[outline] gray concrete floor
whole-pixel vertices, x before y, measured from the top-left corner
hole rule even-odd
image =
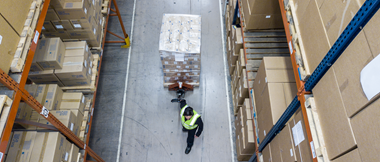
[[[231,139],[236,138],[231,135],[230,127],[233,121],[228,119],[234,115],[229,115],[226,88],[221,29],[219,5],[219,0],[137,0],[133,36],[130,32],[133,7],[133,0],[117,0],[127,32],[133,37],[130,59],[128,55],[129,49],[123,49],[115,45],[107,45],[104,52],[103,61],[95,108],[93,124],[90,141],[90,147],[106,161],[115,161],[119,155],[119,161],[142,162],[158,161],[163,162],[208,161],[212,162],[217,161],[227,162],[234,161],[234,148],[231,148]],[[202,16],[202,47],[201,84],[192,92],[188,92],[185,97],[190,105],[201,115],[205,125],[202,135],[196,139],[190,155],[184,154],[187,134],[182,132],[179,116],[179,109],[177,104],[170,103],[171,99],[175,97],[175,93],[169,91],[163,87],[163,75],[158,48],[158,43],[162,17],[163,13],[197,14]],[[114,16],[109,22],[109,28],[116,33],[122,33],[117,20]],[[128,63],[128,58],[130,61],[125,106],[123,107],[123,102]],[[120,154],[117,155],[120,133],[122,133]],[[123,108],[125,111],[123,124],[121,121]],[[123,131],[119,132],[122,125]],[[107,39],[113,38],[109,35]]]

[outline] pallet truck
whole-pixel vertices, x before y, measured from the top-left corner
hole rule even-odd
[[[168,90],[171,91],[176,91],[177,95],[177,98],[171,100],[172,103],[175,102],[181,101],[182,98],[184,98],[186,91],[193,91],[193,86],[182,82],[178,82],[178,83],[173,84],[168,87]]]

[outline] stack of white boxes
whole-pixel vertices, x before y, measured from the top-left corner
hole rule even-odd
[[[200,50],[201,44],[201,15],[168,14],[164,14],[163,17],[161,31],[160,35],[159,50],[163,67],[164,77],[164,85],[168,85],[172,83],[183,82],[194,85],[199,85],[200,76],[201,56]]]

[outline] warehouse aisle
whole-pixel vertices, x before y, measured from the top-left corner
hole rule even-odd
[[[227,100],[224,65],[219,5],[218,0],[191,0],[187,1],[173,0],[137,0],[136,11],[127,87],[125,103],[125,112],[122,125],[123,129],[120,147],[119,161],[147,162],[154,161],[176,162],[181,161],[233,161],[233,152],[231,148],[231,136],[229,114]],[[185,97],[190,105],[201,115],[204,122],[204,131],[200,137],[196,139],[190,155],[184,154],[187,134],[182,132],[179,116],[179,109],[177,104],[170,103],[171,99],[175,97],[175,92],[168,92],[167,88],[163,88],[163,75],[160,58],[158,51],[158,43],[162,17],[163,13],[202,14],[201,81],[200,87],[195,88],[195,92],[188,92]],[[90,146],[107,161],[116,161],[121,115],[123,103],[124,83],[123,79],[126,75],[128,51],[123,49],[107,46],[105,53],[100,85],[99,94],[97,98],[93,129]],[[128,33],[130,29],[130,22],[126,21],[130,16],[132,3],[119,2],[119,8],[125,9],[123,17]],[[124,3],[129,8],[124,8],[120,3]]]

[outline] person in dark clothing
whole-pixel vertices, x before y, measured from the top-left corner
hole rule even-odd
[[[183,127],[182,129],[185,133],[187,130],[188,134],[187,141],[187,146],[185,152],[187,154],[190,152],[193,145],[194,139],[199,137],[201,134],[203,130],[203,122],[200,115],[191,107],[188,106],[185,99],[181,99],[177,102],[180,102],[180,106],[181,110],[180,114],[181,118],[181,122]]]

